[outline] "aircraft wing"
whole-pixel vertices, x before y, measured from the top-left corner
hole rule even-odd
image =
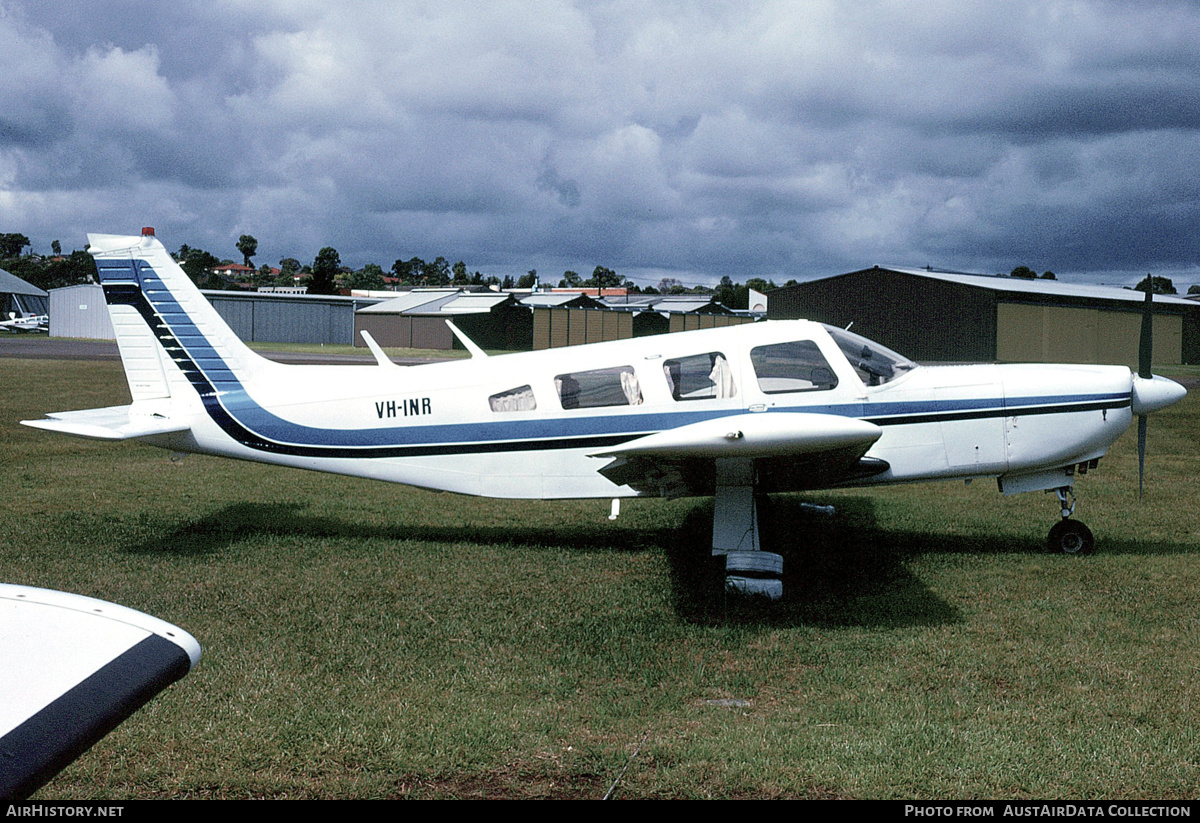
[[[168,623],[129,608],[78,595],[30,587],[0,584],[0,800],[23,800],[159,692],[188,673],[200,659],[201,648],[190,634]]]
[[[670,497],[713,493],[715,460],[725,458],[754,459],[767,489],[778,491],[822,487],[880,473],[888,468],[887,462],[863,457],[882,433],[880,426],[857,419],[827,413],[749,413],[715,418],[655,433],[592,454],[615,459],[599,471],[611,481],[646,494],[659,494]]]
[[[124,440],[159,434],[167,434],[189,430],[189,425],[159,414],[131,414],[132,406],[117,406],[96,409],[51,413],[43,420],[21,421],[23,425],[45,430],[89,439],[110,440]]]

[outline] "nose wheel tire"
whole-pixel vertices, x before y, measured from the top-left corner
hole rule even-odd
[[[1094,539],[1090,529],[1080,521],[1069,519],[1063,519],[1054,525],[1050,530],[1047,541],[1047,546],[1050,552],[1074,555],[1082,555],[1092,553],[1094,546]]]

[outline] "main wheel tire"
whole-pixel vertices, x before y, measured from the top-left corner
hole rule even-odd
[[[1089,528],[1080,521],[1069,519],[1063,519],[1053,526],[1048,534],[1047,545],[1050,552],[1074,555],[1083,555],[1091,553],[1094,548],[1094,538]]]
[[[782,576],[783,558],[780,554],[764,551],[731,551],[726,554],[726,568],[727,574],[763,577],[778,577]]]

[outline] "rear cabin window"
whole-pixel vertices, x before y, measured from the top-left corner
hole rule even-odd
[[[489,398],[490,410],[497,412],[510,412],[535,410],[537,406],[535,397],[530,386],[526,385],[493,395]]]
[[[769,394],[792,392],[829,390],[838,386],[837,377],[815,343],[811,341],[795,341],[752,348],[751,359],[760,390]]]
[[[635,370],[629,366],[617,367],[558,375],[554,380],[563,409],[572,409],[638,405],[643,401]]]
[[[727,398],[736,396],[736,388],[728,360],[722,353],[714,352],[705,354],[666,360],[663,364],[664,372],[672,398],[677,401],[685,401]]]

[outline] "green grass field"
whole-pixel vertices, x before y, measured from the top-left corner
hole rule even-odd
[[[1097,535],[1097,554],[1078,558],[1043,554],[1041,541],[1058,514],[1053,495],[1000,496],[992,482],[950,483],[814,495],[840,508],[832,520],[805,514],[790,495],[772,501],[785,559],[785,601],[770,609],[723,599],[707,551],[705,501],[628,501],[614,524],[606,502],[501,502],[195,456],[182,459],[138,444],[101,444],[54,436],[15,424],[46,412],[128,402],[119,363],[0,360],[0,437],[6,457],[0,580],[58,588],[122,603],[179,624],[200,639],[205,655],[197,670],[146,706],[43,789],[36,799],[395,797],[602,797],[628,763],[615,798],[1194,798],[1200,791],[1200,545],[1197,430],[1200,395],[1152,418],[1146,499],[1138,505],[1133,433],[1077,485],[1080,517]]]

